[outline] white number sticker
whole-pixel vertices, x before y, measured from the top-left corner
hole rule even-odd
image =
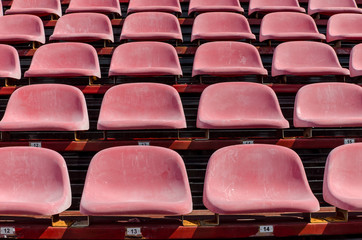
[[[142,228],[126,228],[126,236],[133,237],[140,237],[142,236],[141,229]]]
[[[42,148],[40,147],[42,147],[41,142],[31,142],[30,141],[29,146],[34,147]]]
[[[143,146],[150,146],[150,142],[140,141],[139,140],[138,145]]]
[[[267,225],[263,226],[260,226],[259,228],[259,232],[262,233],[273,233],[274,230],[272,225]]]
[[[254,144],[254,141],[250,140],[252,141],[243,141],[243,144]]]
[[[0,233],[3,235],[14,235],[15,233],[15,228],[13,227],[1,227],[0,229]]]
[[[350,144],[355,143],[355,139],[346,139],[348,138],[344,139],[344,144]]]

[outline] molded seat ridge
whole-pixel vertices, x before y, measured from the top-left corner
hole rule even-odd
[[[186,128],[186,122],[181,100],[177,91],[172,87],[164,84],[152,83],[130,83],[116,86],[113,87],[107,91],[103,99],[97,126],[98,130],[146,129],[173,129]],[[129,99],[133,99],[130,103]]]
[[[0,162],[3,167],[0,176],[0,184],[1,188],[0,201],[0,214],[7,214],[36,215],[53,215],[61,213],[70,207],[72,198],[69,177],[67,167],[64,158],[58,153],[52,150],[43,148],[25,147],[2,147],[0,150]]]
[[[150,146],[123,146],[109,148],[98,152],[93,158],[89,166],[80,205],[80,213],[90,215],[135,215],[150,214],[183,215],[192,212],[192,201],[190,188],[184,163],[180,155],[174,151],[166,148]]]
[[[129,15],[126,19],[123,26],[121,35],[120,39],[123,40],[127,39],[138,40],[157,40],[161,41],[173,39],[179,40],[183,40],[180,24],[176,16],[168,13],[158,12],[140,12]]]
[[[237,145],[225,147],[218,150],[210,157],[206,171],[203,195],[203,203],[211,212],[222,214],[234,214],[267,212],[315,212],[319,210],[319,202],[313,194],[308,183],[302,162],[297,154],[292,150],[288,148],[276,145],[255,144],[251,145]]]
[[[251,39],[255,39],[255,35],[251,31],[249,24],[246,18],[242,15],[237,13],[225,12],[210,12],[206,13],[203,13],[196,16],[193,25],[191,37],[191,41],[197,40],[199,39],[215,41],[218,40],[230,40]]]

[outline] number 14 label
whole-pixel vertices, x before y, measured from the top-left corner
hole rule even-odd
[[[259,232],[262,233],[273,233],[274,230],[272,225],[267,225],[263,226],[260,226],[259,228]]]

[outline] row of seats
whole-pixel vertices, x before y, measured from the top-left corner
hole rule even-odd
[[[326,36],[320,34],[312,17],[301,13],[287,12],[277,12],[266,15],[261,22],[259,39],[261,43],[266,40],[288,41],[293,40],[326,40],[330,42],[339,40],[362,41],[362,30],[359,24],[354,23],[362,21],[362,15],[353,13],[337,14],[331,17],[328,22]],[[181,29],[178,19],[174,15],[161,12],[143,12],[130,15],[125,19],[119,40],[134,40],[138,41],[149,40],[159,41],[172,40],[183,40]],[[58,20],[53,34],[48,38],[52,41],[80,41],[85,42],[103,40],[114,42],[112,24],[108,17],[99,13],[76,13],[63,16]],[[211,12],[201,14],[196,17],[193,26],[191,37],[191,41],[200,40],[214,41],[226,40],[257,39],[251,31],[249,24],[246,18],[240,14],[227,12]],[[0,43],[34,42],[45,43],[45,36],[43,24],[39,17],[25,14],[19,14],[0,17]]]
[[[61,4],[60,0],[37,0],[33,1],[23,0],[13,0],[11,7],[5,14],[16,14],[23,13],[41,16],[53,14],[58,16],[62,16]],[[318,13],[326,15],[332,15],[338,13],[362,13],[362,9],[358,8],[355,0],[309,0],[308,9],[308,14],[311,15]],[[121,12],[119,0],[109,0],[105,1],[91,0],[71,0],[69,6],[65,13],[84,12],[116,13],[121,16]],[[279,11],[283,11],[300,12],[305,13],[305,9],[299,6],[298,0],[280,0],[276,1],[260,0],[249,0],[249,15],[256,13],[267,13]],[[159,0],[155,1],[141,0],[130,0],[128,7],[128,14],[136,12],[152,11],[176,13],[180,14],[182,12],[179,0]],[[189,9],[188,14],[216,11],[229,12],[236,12],[243,13],[244,11],[240,4],[239,0],[215,0],[206,2],[202,0],[190,0]]]
[[[349,70],[342,67],[333,48],[324,43],[305,41],[293,41],[279,44],[274,51],[271,74],[273,77],[290,75],[299,76],[311,76],[338,75],[355,77],[362,75],[362,44],[357,45],[351,50]],[[108,76],[142,76],[146,77],[163,76],[182,76],[182,70],[176,49],[172,45],[161,42],[133,42],[120,45],[114,50],[110,65]],[[196,50],[192,72],[192,77],[208,75],[220,77],[254,75],[267,76],[268,72],[264,67],[259,53],[256,47],[247,43],[227,41],[204,43]],[[25,72],[24,77],[30,78],[37,77],[77,77],[84,76],[101,78],[100,67],[96,49],[89,44],[71,42],[69,43],[55,43],[43,45],[35,52],[29,69]],[[0,45],[0,63],[1,78],[21,79],[21,72],[18,53],[13,47],[6,45]]]
[[[143,214],[184,215],[192,212],[192,198],[184,161],[178,153],[166,148],[150,146],[124,146],[109,148],[98,152],[91,161],[88,169],[80,205],[80,213],[87,215],[138,215]],[[311,191],[300,157],[292,150],[283,146],[256,144],[257,145],[237,145],[225,147],[218,150],[210,157],[205,175],[203,198],[204,205],[212,212],[220,214],[231,214],[277,212],[315,212],[319,210],[319,202]],[[27,147],[5,147],[0,149],[1,172],[0,177],[1,195],[0,214],[56,215],[64,211],[71,206],[71,188],[66,163],[61,155],[50,149]],[[362,142],[338,147],[329,154],[326,164],[323,188],[324,201],[344,210],[362,210],[360,186],[361,180],[361,168]]]
[[[0,131],[80,131],[89,129],[89,123],[86,103],[83,93],[77,88],[72,86],[59,84],[37,84],[18,88],[10,97],[3,118],[0,122]],[[186,122],[181,100],[177,91],[172,87],[164,84],[152,83],[129,83],[115,86],[109,89],[104,96],[100,111],[97,128],[99,130],[163,129],[179,129],[186,128]],[[270,87],[256,83],[231,82],[210,85],[203,92],[200,100],[197,118],[197,127],[203,129],[236,129],[259,128],[271,128],[282,129],[289,128],[289,124],[282,114],[276,95]],[[302,128],[323,127],[362,127],[362,104],[360,100],[362,96],[362,88],[358,85],[346,83],[318,83],[307,85],[301,88],[296,95],[294,111],[294,126]]]

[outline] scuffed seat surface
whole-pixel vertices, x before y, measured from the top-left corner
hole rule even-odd
[[[25,72],[24,77],[66,77],[89,76],[101,77],[100,68],[97,52],[94,47],[88,44],[70,42],[68,43],[52,43],[41,46],[34,54],[29,70]]]
[[[355,24],[362,21],[362,15],[360,14],[348,13],[340,13],[342,14],[337,14],[330,17],[328,21],[327,28],[327,42],[338,41],[336,40],[357,41],[361,41],[362,39],[362,26],[359,24]]]
[[[188,15],[190,15],[195,12],[201,13],[204,12],[235,12],[242,13],[245,11],[244,10],[241,6],[239,0],[190,0]]]
[[[70,207],[72,198],[68,172],[66,164],[62,156],[56,152],[52,150],[42,148],[26,147],[4,147],[0,149],[0,163],[2,167],[0,171],[0,214],[45,215],[52,215],[61,213]]]
[[[115,50],[112,57],[109,72],[109,76],[118,76],[122,75],[127,76],[152,76],[173,75],[177,76],[182,75],[182,71],[176,50],[172,45],[161,42],[133,42],[120,45]]]
[[[198,40],[198,39],[215,41],[220,40],[230,40],[251,39],[255,40],[255,35],[251,31],[249,24],[246,18],[242,15],[237,13],[223,12],[210,12],[197,15],[194,21],[192,30],[191,41]]]
[[[107,91],[103,99],[98,122],[98,130],[154,129],[165,129],[186,128],[186,122],[180,97],[177,91],[172,87],[167,85],[155,83],[130,83],[116,86],[113,87]]]
[[[192,73],[193,77],[198,75],[225,76],[231,76],[258,75],[268,75],[267,70],[263,66],[259,53],[255,46],[243,42],[222,41],[218,42],[211,42],[203,44],[196,50]]]
[[[0,77],[3,78],[7,78],[20,79],[21,77],[21,72],[20,61],[19,56],[17,50],[13,47],[8,45],[0,44]]]
[[[66,8],[66,13],[86,12],[105,13],[116,13],[121,16],[122,15],[119,0],[71,0],[69,5],[67,9]]]
[[[272,76],[286,75],[305,76],[339,75],[349,75],[349,70],[341,67],[336,54],[333,48],[327,44],[323,43],[307,41],[294,41],[282,43],[275,48],[272,63]]]
[[[325,36],[319,33],[318,29],[312,17],[308,15],[302,13],[286,12],[277,12],[268,14],[263,18],[260,26],[260,30],[259,41],[262,42],[266,40],[290,41],[291,40],[325,40]]]
[[[0,123],[0,131],[68,131],[89,130],[89,123],[86,103],[83,93],[77,88],[72,86],[59,84],[36,84],[34,85],[24,86],[14,91],[9,100],[3,118]]]
[[[323,188],[323,197],[326,202],[341,209],[348,210],[362,210],[362,194],[360,190],[361,189],[362,179],[361,175],[362,169],[361,159],[362,159],[362,143],[355,143],[346,145],[340,146],[331,151],[327,159],[324,175]]]
[[[316,83],[314,84],[306,85],[299,90],[296,96],[294,107],[294,126],[303,128],[312,127],[362,127],[362,104],[361,100],[362,96],[362,88],[358,85],[346,83]]]
[[[21,14],[13,15],[4,16],[0,17],[0,42],[12,44],[14,43],[33,42],[31,41],[38,42],[44,44],[45,42],[45,37],[44,28],[42,20],[38,17],[33,15]]]
[[[362,76],[362,44],[358,44],[353,47],[351,52],[350,55],[349,65],[350,75],[351,77],[355,77]]]
[[[153,1],[147,0],[130,0],[129,2],[127,14],[128,12],[128,14],[136,12],[150,12],[148,11],[155,12],[161,12],[176,13],[181,14],[182,10],[181,9],[180,1],[178,0],[151,0]]]
[[[302,163],[299,157],[295,152],[288,148],[274,145],[255,144],[253,145],[236,145],[222,148],[218,150],[210,157],[206,172],[203,196],[203,203],[212,212],[222,214],[261,213],[270,212],[315,212],[319,210],[319,204],[317,200],[310,189]]]
[[[274,92],[270,87],[255,83],[231,82],[229,83],[220,83],[211,85],[204,90],[201,96],[199,106],[197,120],[197,128],[223,129],[252,128],[288,128],[290,123],[283,117],[276,94]]]
[[[80,213],[90,215],[130,215],[149,214],[180,215],[189,214],[192,210],[192,204],[191,193],[185,166],[182,158],[175,151],[165,148],[150,146],[123,146],[121,147],[115,147],[103,150],[95,155],[92,160],[89,167],[80,205]]]
[[[249,4],[249,8],[248,15],[250,16],[251,14],[260,12],[260,13],[281,12],[298,12],[305,13],[305,9],[301,7],[300,6],[298,0],[271,0],[273,1],[267,0],[250,0]]]
[[[62,12],[60,0],[13,0],[12,4],[10,9],[6,10],[5,14],[7,15],[14,14],[30,14],[40,16],[44,16],[53,14],[57,16],[62,16]]]
[[[158,12],[142,12],[136,13],[127,16],[123,25],[120,40],[149,40],[162,41],[169,40],[173,39],[182,41],[183,39],[180,24],[176,16],[168,13]]]
[[[308,14],[311,15],[318,13],[326,15],[332,15],[340,13],[362,13],[362,9],[358,8],[357,4],[356,4],[355,0],[309,0],[308,7]]]
[[[50,37],[51,41],[57,40],[70,41],[83,41],[87,42],[90,41],[105,40],[114,41],[113,31],[112,27],[111,22],[108,17],[100,13],[76,13],[72,14],[68,14],[58,19],[53,33]]]

